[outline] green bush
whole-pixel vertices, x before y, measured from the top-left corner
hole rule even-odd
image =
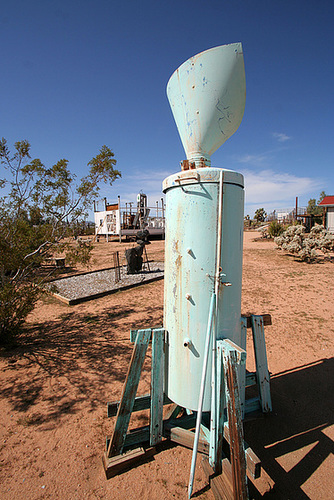
[[[278,220],[273,220],[269,225],[268,229],[267,230],[268,233],[271,238],[274,238],[281,235],[284,231],[284,226],[277,221]]]

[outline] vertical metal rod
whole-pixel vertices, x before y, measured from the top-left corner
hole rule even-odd
[[[216,406],[217,402],[216,393],[217,388],[216,377],[216,333],[217,323],[214,319],[212,341],[212,350],[211,348],[212,356],[212,360],[211,383],[211,407],[210,430],[210,438],[209,459],[210,466],[214,466],[216,459],[216,445],[217,429]],[[216,319],[216,313],[215,316]]]
[[[216,295],[217,294],[213,293],[211,298],[208,321],[203,362],[202,375],[199,399],[194,442],[190,475],[188,489],[188,497],[190,500],[192,492],[194,477],[197,455],[200,428],[202,415],[202,411],[204,396],[205,384],[207,369],[212,332],[212,325],[215,312],[216,300]]]
[[[164,218],[164,200],[165,199],[161,198],[162,208],[162,218]]]
[[[216,265],[215,287],[216,301],[215,325],[212,346],[212,380],[211,385],[212,389],[211,404],[210,435],[210,443],[209,462],[212,467],[216,467],[217,453],[218,431],[217,422],[217,392],[216,371],[217,373],[216,364],[216,355],[217,351],[216,347],[218,319],[218,310],[220,299],[220,287],[219,287],[221,279],[220,275],[221,271],[221,259],[222,237],[223,204],[223,184],[224,180],[223,173],[221,169],[220,173],[218,206],[217,229]]]
[[[217,235],[217,250],[216,271],[215,293],[217,294],[219,287],[219,281],[218,281],[221,268],[221,257],[222,229],[223,195],[223,186],[224,180],[223,176],[223,172],[221,169],[220,173],[219,192],[218,220]]]
[[[120,196],[118,196],[118,203],[119,219],[120,226],[119,229],[119,241],[121,244],[122,240],[122,227],[121,210],[121,205]]]

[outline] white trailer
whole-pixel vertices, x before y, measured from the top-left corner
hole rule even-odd
[[[164,237],[165,231],[165,207],[163,198],[161,198],[160,205],[157,201],[155,207],[147,207],[147,196],[141,192],[138,194],[136,204],[132,202],[127,202],[122,206],[119,195],[117,203],[108,203],[105,197],[103,201],[103,208],[99,209],[100,203],[94,203],[95,239],[103,235],[108,241],[110,236],[118,236],[120,241],[124,235],[127,238],[134,236],[140,229],[147,229],[151,236],[156,235]]]

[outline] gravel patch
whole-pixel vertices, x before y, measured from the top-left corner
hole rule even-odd
[[[130,275],[126,274],[126,266],[122,266],[120,270],[121,277],[120,281],[115,282],[115,270],[111,269],[96,271],[79,275],[72,276],[67,278],[63,278],[53,281],[51,286],[56,288],[56,290],[51,290],[54,296],[71,305],[81,302],[94,299],[120,290],[129,288],[153,281],[162,279],[164,275],[164,262],[149,263],[150,270],[144,270],[139,273]]]

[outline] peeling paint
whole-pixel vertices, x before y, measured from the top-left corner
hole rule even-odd
[[[188,179],[189,171],[181,172],[181,177],[185,183],[175,183],[175,175],[164,180],[164,186],[169,186],[166,190],[166,217],[168,221],[166,235],[165,285],[165,296],[164,327],[169,331],[169,339],[166,393],[170,399],[184,407],[195,409],[198,401],[203,352],[210,300],[214,285],[217,246],[218,202],[219,180],[221,169],[204,168],[192,171],[198,175],[199,181]],[[241,278],[242,253],[240,249],[240,228],[243,222],[243,184],[224,183],[223,232],[221,251],[222,266],[226,276],[223,281],[233,281],[233,286],[220,293],[218,335],[228,337],[238,343],[241,332],[240,324]],[[237,179],[241,182],[242,176],[234,172],[224,170],[224,180]],[[208,380],[204,407],[210,409],[210,380]],[[194,349],[184,348],[184,338],[190,338]]]

